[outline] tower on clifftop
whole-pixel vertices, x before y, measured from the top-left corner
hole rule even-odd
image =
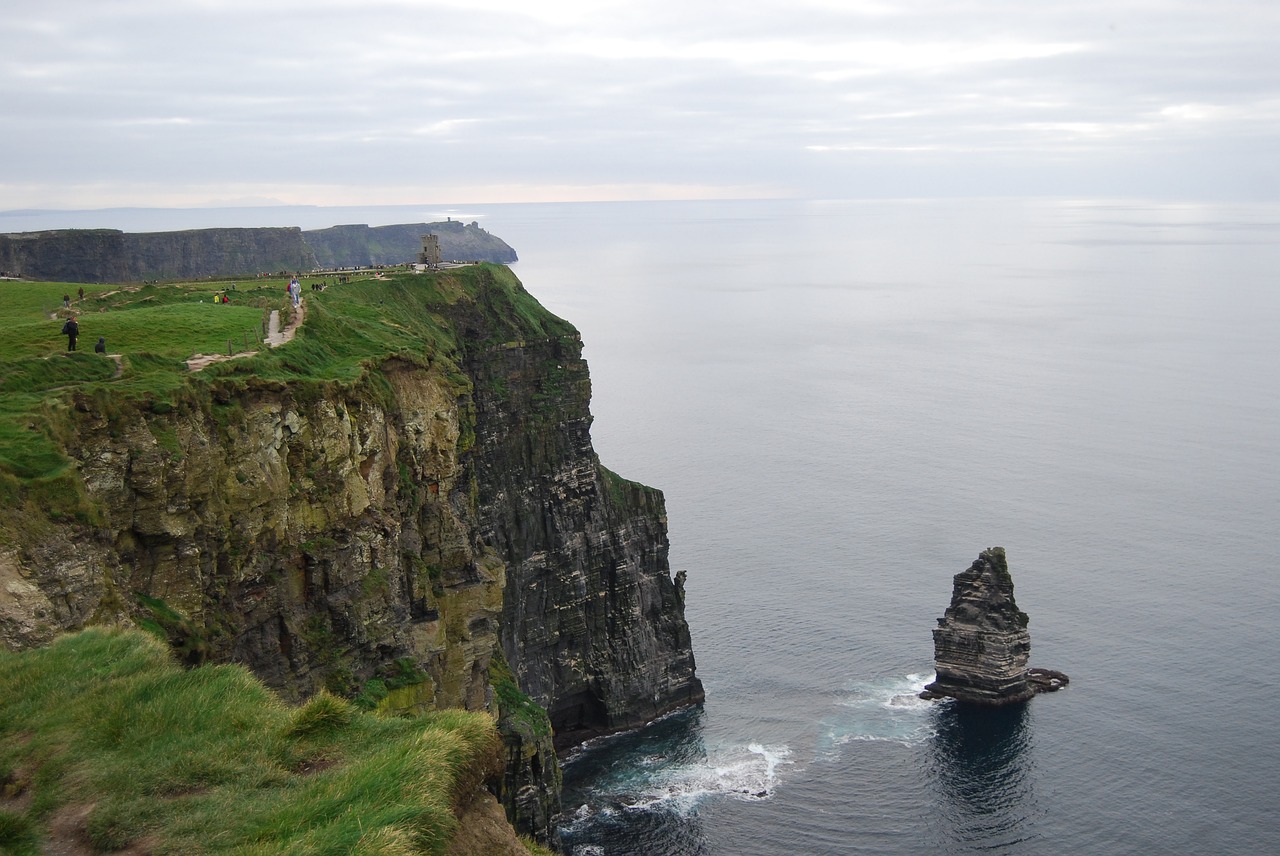
[[[431,268],[437,268],[441,262],[441,255],[438,236],[434,234],[421,235],[422,250],[419,254],[418,263],[425,265]]]

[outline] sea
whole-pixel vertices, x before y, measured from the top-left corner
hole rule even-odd
[[[840,856],[844,854],[1280,854],[1280,682],[1273,673],[1280,630],[1280,204],[1093,199],[934,200],[790,200],[207,210],[0,213],[0,232],[88,225],[140,230],[225,226],[476,221],[517,248],[516,274],[543,304],[581,329],[593,381],[594,447],[610,469],[665,491],[673,570],[687,570],[687,615],[707,702],[633,732],[588,743],[567,757],[561,847],[572,856]],[[1015,707],[979,711],[916,697],[932,676],[932,629],[950,601],[952,578],[992,545],[1006,548],[1019,607],[1029,614],[1033,665],[1066,671],[1071,686]]]

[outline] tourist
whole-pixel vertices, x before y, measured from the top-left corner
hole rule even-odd
[[[95,353],[106,355],[105,337],[100,336],[94,348]]]
[[[73,314],[65,323],[61,333],[68,336],[68,341],[67,352],[76,351],[76,343],[79,331],[78,323],[76,318]]]

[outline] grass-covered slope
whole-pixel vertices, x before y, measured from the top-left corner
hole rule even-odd
[[[455,710],[436,712],[417,719],[379,718],[323,693],[300,708],[288,708],[241,667],[223,665],[181,670],[163,643],[140,631],[90,629],[61,639],[45,649],[0,655],[0,852],[18,855],[51,852],[131,851],[136,853],[333,854],[444,853],[458,824],[453,811],[458,795],[471,792],[500,766],[500,742],[489,716]]]

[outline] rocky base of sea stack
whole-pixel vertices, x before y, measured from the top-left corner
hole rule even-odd
[[[1033,668],[1028,671],[1027,680],[1035,693],[1055,692],[1069,684],[1070,680],[1067,675],[1059,671],[1041,668]]]
[[[936,678],[920,695],[922,699],[954,698],[968,704],[995,706],[1024,702],[1038,693],[1055,691],[1070,682],[1066,675],[1052,670],[1027,668],[1030,651],[1029,617],[1017,607],[1013,594],[1013,585],[1003,548],[995,547],[984,551],[969,569],[954,577],[952,602],[934,630]]]
[[[989,706],[996,706],[1023,701],[1037,694],[1057,691],[1068,685],[1070,680],[1066,674],[1055,670],[1038,668],[1029,669],[1025,680],[1031,691],[1029,695],[1023,695],[992,701],[977,699],[965,694],[954,694],[953,690],[938,692],[933,689],[938,686],[937,682],[929,684],[918,696],[924,700],[939,700],[947,698],[956,698],[969,703],[985,704]]]

